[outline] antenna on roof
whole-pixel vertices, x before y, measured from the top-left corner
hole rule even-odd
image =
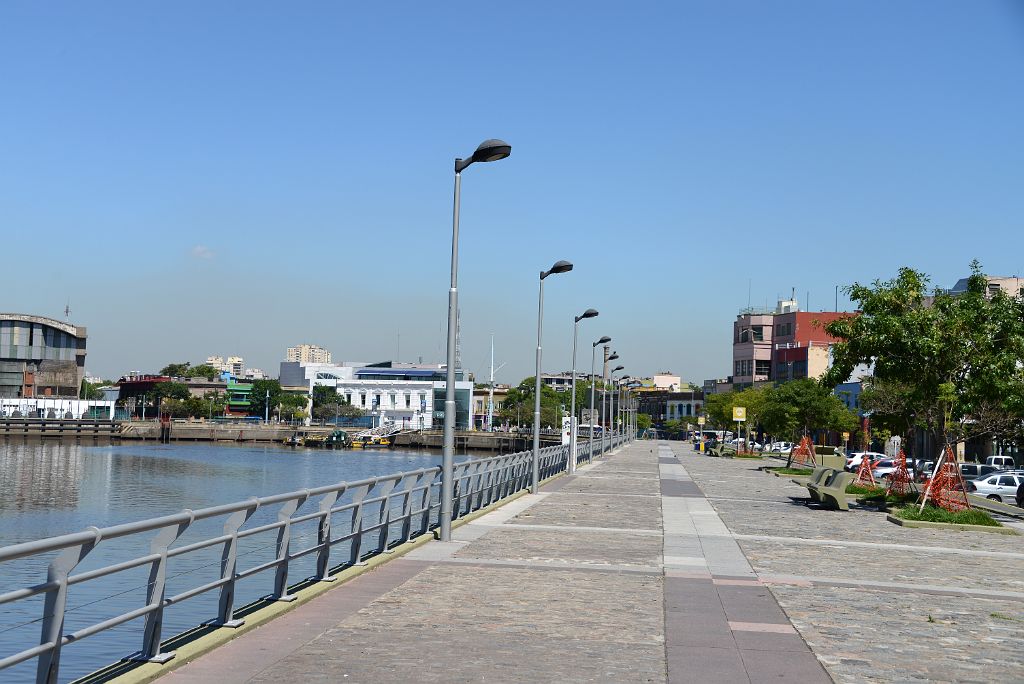
[[[65,308],[64,312],[66,321],[67,320],[69,320],[70,314],[70,302],[68,298]]]

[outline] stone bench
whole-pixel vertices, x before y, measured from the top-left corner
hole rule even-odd
[[[790,481],[801,486],[807,486],[809,483],[820,484],[830,475],[836,471],[836,469],[831,467],[819,467],[814,469],[809,478],[794,478]],[[815,495],[812,492],[811,496],[815,499]]]
[[[846,498],[846,488],[855,480],[855,474],[844,471],[833,471],[826,479],[818,483],[808,482],[806,486],[812,498],[827,507],[840,510],[849,510]]]

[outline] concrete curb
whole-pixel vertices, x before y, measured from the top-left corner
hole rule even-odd
[[[984,532],[1016,536],[1020,534],[1014,529],[1007,527],[933,522],[927,521],[905,520],[892,515],[887,514],[886,519],[890,522],[903,527],[912,528],[919,528],[942,529],[958,531]]]
[[[125,666],[125,661],[120,661],[81,678],[76,682],[115,682],[119,684],[147,684],[233,640],[291,611],[369,571],[409,552],[435,539],[434,533],[428,532],[397,547],[368,559],[364,565],[350,567],[334,575],[335,581],[314,583],[309,586],[294,592],[296,599],[290,602],[275,602],[246,616],[244,625],[236,628],[222,627],[174,649],[175,657],[166,663],[143,663],[121,674],[117,674],[117,669]],[[529,493],[529,487],[452,522],[452,529],[462,526],[507,504]],[[568,474],[563,472],[539,482],[541,486]]]

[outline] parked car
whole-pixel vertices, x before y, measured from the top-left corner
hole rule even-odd
[[[850,471],[854,471],[859,468],[864,457],[866,456],[874,462],[887,458],[884,453],[874,452],[854,452],[849,455],[846,460],[846,470]]]
[[[995,456],[991,456],[987,458],[985,464],[997,467],[1003,469],[1011,469],[1015,467],[1015,463],[1013,457],[1000,455]]]
[[[794,446],[793,443],[785,441],[781,441],[777,442],[774,442],[768,445],[767,451],[770,453],[775,453],[784,455],[788,455],[792,450]]]
[[[876,480],[887,480],[897,468],[897,460],[885,458],[875,463],[871,473]],[[908,462],[906,467],[912,479],[914,476],[914,471],[913,464]]]
[[[995,501],[1001,502],[1005,500],[1010,501],[1014,499],[1018,488],[1024,480],[1024,475],[1009,474],[1000,472],[984,478],[979,478],[966,483],[968,491]]]
[[[746,450],[746,438],[738,438],[727,442],[727,444],[738,450]],[[763,445],[754,440],[751,443],[751,450],[757,451],[762,449]]]
[[[967,480],[982,478],[999,470],[996,466],[976,463],[960,463],[961,475]]]

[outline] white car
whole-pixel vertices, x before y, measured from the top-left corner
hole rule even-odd
[[[972,480],[966,483],[969,492],[1000,502],[1005,501],[1013,503],[1017,489],[1024,480],[1024,475],[1002,472],[998,472],[985,477]]]
[[[746,440],[745,438],[736,438],[738,439],[731,440],[726,443],[728,445],[739,450],[745,450]],[[762,449],[762,445],[756,441],[752,441],[751,444],[752,450],[758,450]]]
[[[854,452],[847,457],[846,462],[846,470],[851,471],[857,470],[860,466],[863,459],[866,455],[872,462],[876,462],[888,458],[884,453],[874,452]]]
[[[787,455],[792,451],[794,445],[790,442],[783,441],[771,443],[766,450],[770,453],[775,453]]]

